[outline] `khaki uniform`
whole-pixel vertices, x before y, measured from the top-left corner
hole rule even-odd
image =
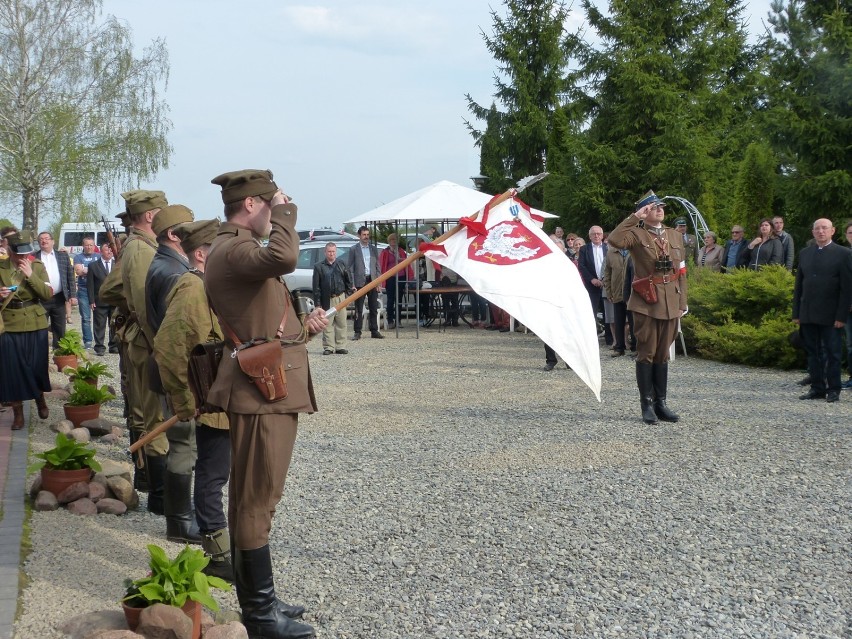
[[[267,546],[272,517],[282,494],[296,436],[299,413],[313,413],[317,408],[309,369],[307,348],[302,338],[303,327],[295,311],[282,275],[295,269],[299,248],[299,238],[295,230],[296,216],[291,205],[279,205],[273,208],[271,216],[272,229],[267,247],[263,247],[247,229],[223,222],[207,257],[205,272],[205,286],[213,308],[220,320],[244,342],[256,337],[274,337],[287,308],[283,339],[297,342],[284,346],[288,397],[280,402],[268,403],[238,366],[238,361],[230,356],[231,350],[227,346],[215,381],[207,402],[222,407],[228,414],[231,432],[232,471],[229,486],[229,521],[234,547],[245,551]]]
[[[7,287],[15,285],[19,286],[12,299],[2,311],[3,322],[6,332],[26,332],[47,329],[48,323],[45,309],[38,301],[51,299],[52,293],[47,283],[49,278],[42,262],[38,260],[31,262],[32,275],[24,281],[21,273],[16,270],[15,260],[9,258],[0,261],[0,286]],[[21,308],[14,308],[13,301],[21,301],[25,307]],[[0,300],[1,305],[6,300]]]
[[[687,306],[687,286],[685,274],[686,255],[681,234],[664,226],[660,237],[672,262],[672,269],[666,272],[655,270],[655,263],[663,252],[656,241],[657,235],[639,224],[639,218],[632,214],[610,233],[608,241],[611,246],[629,250],[633,259],[635,278],[639,279],[650,276],[663,277],[668,281],[656,284],[658,301],[651,305],[635,292],[630,296],[627,308],[634,313],[635,333],[637,340],[637,363],[663,363],[669,360],[669,348],[677,333],[678,321]]]
[[[163,421],[160,403],[156,394],[150,390],[148,362],[153,345],[153,336],[147,323],[145,296],[145,282],[148,270],[156,251],[156,240],[153,235],[134,228],[130,232],[121,254],[121,274],[123,291],[130,316],[124,335],[127,343],[131,428],[140,432],[147,433]],[[166,455],[169,449],[167,436],[162,434],[145,446],[146,454],[153,456]]]

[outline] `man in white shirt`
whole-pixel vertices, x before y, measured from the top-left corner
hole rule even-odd
[[[607,251],[607,245],[603,243],[603,229],[599,226],[592,226],[589,230],[590,243],[583,245],[580,249],[578,259],[578,269],[591,301],[593,311],[597,319],[598,312],[603,313],[602,295],[603,289],[603,277],[604,263]],[[613,342],[611,331],[604,321],[604,334],[606,345],[611,346]]]
[[[56,349],[59,339],[66,333],[66,301],[76,306],[76,280],[71,260],[67,254],[54,251],[54,239],[49,232],[43,231],[38,236],[38,240],[41,250],[36,254],[36,258],[44,264],[49,279],[48,283],[54,293],[52,299],[42,303],[49,319],[52,336],[52,347]]]

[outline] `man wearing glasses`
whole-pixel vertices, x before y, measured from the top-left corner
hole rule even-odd
[[[731,231],[731,238],[725,244],[723,254],[721,260],[722,271],[726,272],[735,268],[742,268],[746,267],[748,259],[748,254],[745,250],[748,244],[749,240],[744,237],[743,227],[739,225],[734,225]]]

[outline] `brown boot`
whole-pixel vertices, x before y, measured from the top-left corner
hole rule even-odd
[[[13,410],[13,415],[14,419],[11,428],[13,430],[21,430],[24,426],[24,422],[23,407],[22,402],[18,401],[19,402],[10,402]]]
[[[44,420],[49,418],[49,411],[44,394],[42,393],[35,399],[38,410],[38,415],[40,419]]]

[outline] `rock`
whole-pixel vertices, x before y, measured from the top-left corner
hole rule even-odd
[[[127,509],[127,505],[118,499],[103,498],[98,501],[96,505],[98,513],[117,515],[122,515],[126,513]]]
[[[122,630],[99,630],[85,636],[84,639],[145,639],[143,635],[140,635],[128,629]]]
[[[64,419],[51,424],[50,428],[53,432],[60,433],[67,435],[74,429],[73,423],[69,420]]]
[[[129,462],[121,462],[109,460],[101,460],[102,469],[101,472],[108,481],[112,477],[120,477],[124,479],[128,482],[132,482],[133,465]]]
[[[121,501],[129,508],[135,508],[138,504],[138,497],[131,483],[122,477],[112,477],[107,479],[107,484],[110,490],[115,496],[115,498]]]
[[[35,499],[38,494],[41,490],[42,482],[41,475],[42,474],[38,473],[30,487],[29,492],[31,499]]]
[[[115,388],[112,384],[108,384],[107,387],[108,392],[118,397],[119,395]]]
[[[140,621],[137,631],[148,639],[192,639],[192,620],[179,608],[162,604],[155,604],[144,609],[140,616]]]
[[[74,514],[81,515],[94,515],[98,513],[96,504],[86,497],[84,497],[68,504],[67,507],[68,511]]]
[[[62,490],[57,496],[57,501],[61,504],[66,504],[85,497],[89,498],[89,486],[88,482],[77,482]]]
[[[99,437],[98,442],[105,444],[115,444],[120,439],[112,433]]]
[[[70,619],[60,626],[59,630],[70,639],[85,639],[94,632],[101,632],[109,630],[122,630],[127,631],[127,625],[125,617],[121,610],[102,610],[78,615]]]
[[[102,499],[106,497],[106,493],[107,491],[106,486],[100,483],[90,482],[88,485],[88,498],[97,503]]]
[[[117,439],[123,437],[124,433],[123,427],[115,425],[112,430],[112,434],[116,435]]]
[[[82,443],[86,443],[91,440],[91,436],[89,430],[81,427],[82,428],[75,428],[70,431],[69,436],[78,442]]]
[[[67,400],[70,395],[68,388],[58,388],[44,394],[50,399],[54,399],[59,401],[63,403]]]
[[[48,491],[39,491],[35,499],[33,508],[37,511],[45,512],[54,511],[59,508],[59,504],[55,495]]]
[[[81,426],[89,430],[89,431],[92,436],[102,436],[111,433],[114,425],[114,423],[104,418],[98,417],[98,418],[87,420],[81,423]]]
[[[245,627],[241,622],[233,621],[223,625],[219,625],[213,626],[206,631],[203,635],[205,639],[248,639],[248,635]]]
[[[241,615],[240,611],[231,609],[220,609],[215,615],[215,624],[226,624],[232,621],[241,622]]]

